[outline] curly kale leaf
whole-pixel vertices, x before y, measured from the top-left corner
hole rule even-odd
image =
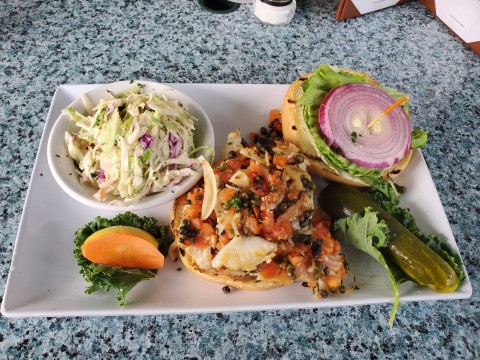
[[[156,269],[130,269],[94,263],[85,258],[82,254],[81,247],[87,238],[95,232],[108,227],[121,225],[126,226],[130,226],[142,229],[148,232],[158,240],[159,244],[158,250],[166,257],[171,240],[168,234],[168,226],[164,225],[158,225],[156,219],[152,217],[141,217],[130,212],[117,215],[112,219],[97,217],[86,225],[75,232],[75,242],[74,256],[80,268],[80,272],[86,281],[90,284],[87,288],[85,292],[90,294],[98,290],[103,290],[107,292],[112,288],[116,291],[117,295],[116,300],[122,308],[126,302],[126,297],[130,290],[141,281],[146,280],[153,279],[157,273]]]

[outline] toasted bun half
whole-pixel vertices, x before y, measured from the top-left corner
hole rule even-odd
[[[330,181],[332,181],[360,187],[368,185],[359,179],[347,178],[342,176],[319,158],[318,150],[312,140],[305,136],[299,134],[297,124],[305,121],[303,117],[303,106],[297,104],[297,102],[303,95],[302,84],[314,74],[310,73],[299,78],[291,84],[286,93],[283,101],[281,113],[282,130],[285,141],[295,144],[303,153],[309,157],[310,163],[309,170],[317,175]],[[412,154],[412,149],[399,162],[392,167],[384,169],[383,174],[385,178],[393,178],[402,172],[407,166],[410,161]],[[341,70],[360,75],[366,78],[369,83],[376,86],[381,86],[378,82],[365,73],[346,69]]]
[[[288,285],[279,281],[265,280],[257,280],[255,276],[246,275],[242,276],[240,272],[236,273],[220,272],[214,269],[201,269],[196,263],[193,258],[186,253],[183,245],[180,240],[179,228],[182,220],[182,215],[184,204],[185,206],[186,194],[181,197],[176,199],[172,209],[170,223],[174,239],[174,243],[172,245],[178,253],[178,256],[186,268],[195,275],[202,279],[241,290],[266,290]],[[196,186],[203,186],[200,181]]]

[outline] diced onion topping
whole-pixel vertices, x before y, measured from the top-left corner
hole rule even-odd
[[[412,130],[410,120],[403,107],[398,106],[379,120],[369,128],[368,125],[372,122],[388,108],[395,103],[395,99],[383,90],[370,84],[347,84],[333,89],[325,98],[320,106],[319,117],[320,128],[328,145],[333,148],[338,149],[343,156],[356,164],[370,168],[386,168],[394,165],[403,158],[410,148]]]

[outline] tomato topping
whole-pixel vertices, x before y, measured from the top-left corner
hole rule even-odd
[[[199,233],[195,238],[194,242],[195,246],[197,246],[201,248],[204,248],[210,246],[210,242],[212,235],[216,235],[213,227],[209,224],[205,222],[202,222],[200,226]]]
[[[262,228],[262,224],[260,223],[256,217],[252,216],[248,216],[245,218],[245,222],[244,224],[245,228],[249,230],[251,234],[257,235],[259,234]]]
[[[274,109],[269,112],[269,122],[272,122],[276,120],[281,120],[281,113],[279,109]]]
[[[323,276],[322,281],[325,283],[329,290],[332,289],[338,289],[341,285],[342,281],[341,278],[335,275],[328,275],[324,277]]]
[[[251,161],[249,165],[245,171],[246,175],[251,179],[253,179],[258,175],[263,175],[265,169],[259,165],[259,164],[254,161]]]
[[[261,233],[265,239],[274,241],[281,240],[286,240],[291,236],[293,232],[293,228],[289,220],[285,220],[277,223],[275,221],[273,213],[269,211],[264,211],[262,214],[263,223],[262,224],[262,229]]]
[[[230,178],[240,169],[247,166],[250,160],[243,157],[238,157],[240,158],[230,159],[221,163],[214,168],[214,173],[220,177],[220,182],[225,184],[229,182]]]
[[[323,210],[319,208],[315,208],[314,213],[312,217],[312,223],[314,226],[320,222],[323,221],[328,221],[329,219],[329,215]],[[325,224],[328,229],[330,226],[330,224]]]
[[[227,168],[231,170],[234,174],[238,169],[242,168],[243,162],[242,160],[238,159],[231,159],[226,162],[226,164]]]
[[[272,261],[269,263],[263,263],[258,266],[258,270],[260,275],[265,279],[269,279],[277,277],[281,272],[281,268],[274,262]]]
[[[341,246],[338,240],[333,239],[334,243],[333,249],[332,251],[332,255],[335,256],[340,254],[341,252]]]
[[[184,194],[180,196],[177,200],[177,201],[179,205],[179,206],[183,207],[186,203],[187,199],[187,194]]]
[[[274,165],[282,168],[286,166],[288,159],[286,156],[279,155],[275,154],[273,158],[273,163]]]
[[[232,188],[226,188],[228,187],[221,189],[218,193],[218,199],[220,202],[220,203],[224,204],[231,200],[234,196],[236,192],[236,190]]]

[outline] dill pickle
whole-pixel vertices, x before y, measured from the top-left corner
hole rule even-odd
[[[437,292],[447,293],[455,291],[459,285],[459,280],[453,269],[438,255],[381,207],[355,188],[347,185],[332,183],[325,188],[319,195],[319,205],[335,219],[351,216],[355,212],[364,215],[364,208],[369,207],[376,212],[379,220],[384,220],[389,229],[389,244],[385,247],[379,249],[385,257],[397,266],[417,284],[426,286]]]

